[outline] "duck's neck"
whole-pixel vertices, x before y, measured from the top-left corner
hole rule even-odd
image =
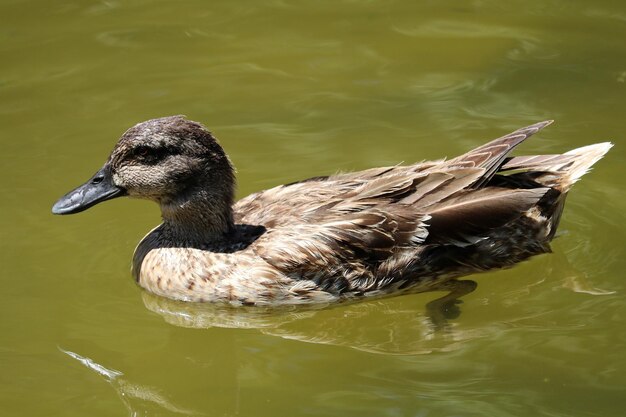
[[[161,210],[163,221],[160,235],[172,244],[177,245],[200,247],[223,241],[233,229],[233,213],[232,209],[233,197],[233,190],[216,190],[208,187],[193,190],[178,198],[166,203],[161,203]]]

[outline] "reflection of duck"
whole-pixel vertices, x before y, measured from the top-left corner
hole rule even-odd
[[[168,299],[144,292],[142,298],[147,309],[158,314],[168,323],[178,327],[202,329],[221,328],[255,330],[266,335],[308,343],[348,347],[357,350],[381,354],[404,355],[426,354],[437,351],[450,351],[461,347],[466,342],[489,333],[494,328],[470,326],[452,322],[434,323],[431,308],[426,315],[420,311],[422,303],[413,298],[423,296],[385,298],[346,304],[332,308],[324,308],[318,304],[301,306],[261,307],[236,307],[221,303],[189,303]]]
[[[216,139],[201,125],[176,115],[140,123],[123,134],[105,165],[89,181],[61,198],[52,209],[55,214],[72,214],[112,198],[126,194],[159,202],[164,222],[148,234],[139,245],[134,256],[134,273],[140,285],[158,295],[186,301],[226,301],[236,304],[268,305],[333,302],[346,299],[406,291],[423,291],[465,274],[508,266],[546,250],[558,224],[567,191],[612,145],[608,143],[596,144],[558,155],[509,157],[510,150],[551,122],[544,122],[526,127],[450,160],[380,168],[353,173],[314,178],[277,187],[248,196],[233,205],[234,169]]]

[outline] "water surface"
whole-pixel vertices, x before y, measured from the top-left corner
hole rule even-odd
[[[7,0],[0,4],[0,138],[3,158],[0,167],[0,270],[1,274],[0,407],[3,415],[46,416],[226,416],[623,416],[626,409],[626,307],[624,293],[626,197],[624,191],[626,80],[626,5],[616,1],[411,2],[385,1],[252,2],[76,1]],[[159,221],[158,208],[147,202],[118,199],[74,217],[53,217],[49,210],[56,198],[92,175],[102,164],[120,133],[144,119],[182,113],[211,127],[238,167],[239,195],[314,175],[455,155],[516,128],[545,119],[556,119],[556,123],[523,146],[526,153],[556,153],[594,142],[612,140],[617,146],[572,190],[553,254],[537,257],[512,269],[473,276],[479,287],[463,299],[459,314],[443,331],[434,331],[426,315],[426,304],[441,294],[418,294],[323,309],[265,312],[173,303],[145,294],[133,283],[128,269],[135,244]]]

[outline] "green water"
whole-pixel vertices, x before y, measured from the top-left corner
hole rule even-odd
[[[626,4],[619,1],[421,1],[211,1],[5,1],[0,2],[0,281],[0,415],[7,416],[463,416],[622,416],[626,414],[625,210],[626,104]],[[460,315],[443,331],[433,331],[425,314],[425,305],[440,294],[418,294],[320,310],[271,313],[172,303],[142,293],[129,274],[131,254],[138,240],[160,220],[157,208],[148,202],[118,199],[76,216],[54,217],[49,210],[56,198],[88,178],[102,163],[123,130],[144,119],[182,113],[211,127],[238,167],[239,195],[313,175],[455,155],[521,126],[553,117],[556,123],[523,146],[525,153],[559,152],[594,142],[612,140],[617,146],[571,192],[554,251],[508,270],[474,276],[479,288],[464,298]]]

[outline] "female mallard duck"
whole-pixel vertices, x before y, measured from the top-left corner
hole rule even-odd
[[[406,291],[422,291],[469,273],[510,266],[533,255],[547,252],[558,225],[567,192],[578,179],[612,147],[610,143],[595,144],[557,155],[509,157],[513,148],[551,122],[542,122],[526,127],[488,143],[454,159],[371,169],[359,172],[312,178],[259,192],[234,203],[234,168],[216,139],[202,125],[177,115],[147,121],[130,128],[120,139],[106,163],[89,181],[62,197],[51,210],[56,214],[75,214],[100,202],[124,195],[152,200],[160,204],[163,221],[139,243],[133,258],[133,273],[140,286],[158,295],[185,301],[225,301],[235,304],[277,305],[336,301]]]

